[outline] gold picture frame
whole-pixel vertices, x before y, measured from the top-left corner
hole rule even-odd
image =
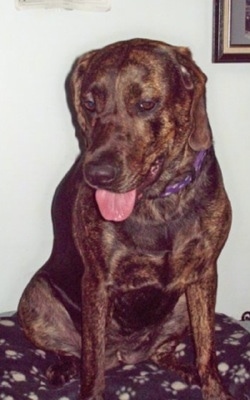
[[[250,62],[250,0],[214,0],[213,7],[213,62],[217,63],[222,62]]]

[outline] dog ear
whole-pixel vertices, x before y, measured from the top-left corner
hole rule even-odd
[[[189,138],[189,144],[192,149],[196,151],[205,150],[209,148],[212,144],[212,134],[207,114],[206,107],[205,92],[206,76],[195,63],[192,58],[191,52],[186,48],[180,47],[177,51],[177,58],[180,70],[181,78],[185,88],[193,91],[193,97],[190,111],[191,127],[191,132]]]
[[[81,129],[84,131],[86,124],[84,116],[81,110],[81,97],[82,81],[83,79],[91,59],[96,52],[97,51],[91,51],[78,58],[73,66],[70,76],[70,82],[69,80],[70,89],[70,93],[73,107],[75,112],[75,116],[77,117],[77,121]]]

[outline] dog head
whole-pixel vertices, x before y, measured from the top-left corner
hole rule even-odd
[[[187,48],[177,47],[160,42],[143,39],[135,39],[116,43],[84,55],[77,60],[71,76],[71,83],[73,102],[81,132],[85,142],[84,167],[84,176],[87,184],[96,189],[96,198],[102,215],[107,219],[122,220],[128,217],[133,209],[136,197],[156,182],[163,173],[169,174],[173,163],[185,164],[183,156],[210,147],[212,142],[211,133],[205,107],[205,87],[206,77],[193,61],[190,52]]]

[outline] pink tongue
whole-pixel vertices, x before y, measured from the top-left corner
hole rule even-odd
[[[95,195],[98,206],[101,214],[105,220],[114,221],[118,222],[127,219],[133,210],[136,198],[136,190],[133,190],[126,193],[115,193],[100,189],[97,189]]]

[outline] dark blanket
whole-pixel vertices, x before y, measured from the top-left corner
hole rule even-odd
[[[36,348],[25,338],[18,324],[16,315],[0,318],[0,400],[76,400],[80,382],[76,378],[63,386],[57,387],[49,385],[44,375],[45,371],[49,365],[57,360],[56,356]],[[160,369],[151,362],[145,362],[137,365],[125,365],[107,372],[105,399],[110,400],[149,400],[202,399],[200,388],[196,386],[188,386],[176,373]],[[219,370],[225,385],[237,399],[250,399],[250,334],[234,320],[222,314],[216,314],[216,347]],[[192,364],[194,360],[194,353],[191,338],[186,337],[176,348],[176,353],[181,362]]]

